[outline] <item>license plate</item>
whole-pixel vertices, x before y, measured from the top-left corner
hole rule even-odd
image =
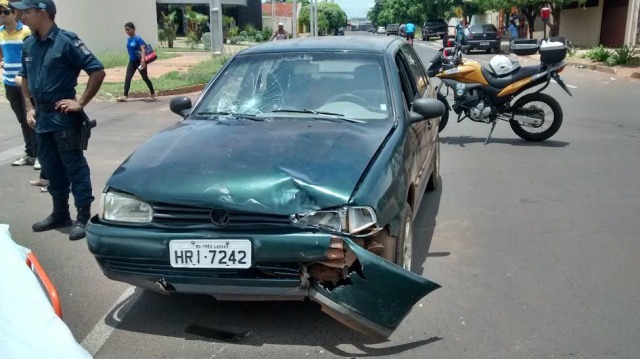
[[[482,42],[481,41],[480,46],[488,46],[491,44],[488,42]]]
[[[251,268],[252,259],[252,246],[250,240],[173,240],[169,242],[170,260],[171,267],[178,268]]]

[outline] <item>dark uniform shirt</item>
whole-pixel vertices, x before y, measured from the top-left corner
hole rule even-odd
[[[63,99],[76,99],[75,89],[81,69],[89,73],[103,69],[103,65],[87,48],[83,42],[74,33],[63,30],[55,25],[46,37],[41,38],[35,33],[25,39],[22,54],[22,67],[18,75],[28,79],[28,85],[36,105],[51,105]],[[54,111],[43,111],[36,107],[36,132],[41,133],[61,131],[80,126],[77,114],[66,114]]]

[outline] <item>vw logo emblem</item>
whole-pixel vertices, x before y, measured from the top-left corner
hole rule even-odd
[[[228,212],[223,210],[219,210],[215,209],[217,210],[212,210],[210,217],[213,224],[218,227],[224,227],[228,225],[229,224],[230,216]]]

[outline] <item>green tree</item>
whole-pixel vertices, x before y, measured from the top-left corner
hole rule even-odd
[[[185,16],[188,22],[188,27],[190,31],[192,31],[194,37],[198,42],[201,40],[202,32],[202,25],[207,23],[209,19],[208,15],[201,14],[194,11],[189,11]]]
[[[318,4],[318,28],[322,33],[331,32],[337,28],[346,26],[347,18],[346,14],[337,3],[329,3],[323,2]],[[310,27],[310,5],[307,5],[302,8],[299,19],[299,22],[307,27]]]
[[[162,26],[166,34],[167,42],[169,48],[173,48],[173,43],[176,38],[178,27],[177,20],[176,22],[177,15],[176,10],[168,14],[161,13],[162,19]]]

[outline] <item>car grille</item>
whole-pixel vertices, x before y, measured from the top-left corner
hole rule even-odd
[[[164,276],[175,276],[201,278],[246,278],[250,279],[271,278],[300,278],[300,270],[298,263],[292,263],[260,264],[248,269],[238,269],[174,268],[168,263],[163,261],[149,260],[137,260],[108,258],[103,260],[104,265],[112,271],[128,273],[153,275]]]
[[[153,223],[170,226],[174,226],[196,225],[211,228],[220,228],[213,224],[210,215],[213,209],[211,208],[188,206],[160,203],[157,203],[153,205],[154,214],[153,217]],[[244,228],[249,226],[256,227],[276,227],[290,226],[291,222],[290,217],[285,215],[274,215],[245,212],[229,211],[229,224],[223,228],[230,229],[235,229]]]

